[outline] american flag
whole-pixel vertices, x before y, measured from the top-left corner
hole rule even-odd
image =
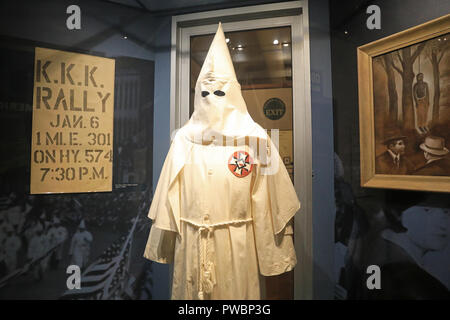
[[[136,222],[127,236],[123,236],[111,244],[100,256],[95,262],[88,266],[81,276],[81,288],[68,290],[64,292],[60,299],[67,300],[98,300],[121,299],[124,292],[128,291],[127,288],[129,277],[128,271],[129,269],[129,260],[133,234],[136,224]]]

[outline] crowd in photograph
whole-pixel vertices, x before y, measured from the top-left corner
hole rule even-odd
[[[72,264],[78,265],[82,268],[86,267],[90,260],[90,254],[93,237],[91,231],[106,227],[112,230],[119,231],[130,226],[126,222],[132,221],[138,211],[142,212],[149,209],[150,201],[148,191],[131,192],[116,190],[109,193],[93,193],[63,195],[22,195],[12,192],[0,196],[0,286],[14,274],[25,273],[31,273],[35,280],[39,281],[44,277],[47,270],[59,268],[63,259]]]

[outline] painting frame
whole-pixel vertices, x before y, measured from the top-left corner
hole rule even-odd
[[[364,45],[357,48],[358,74],[359,112],[360,154],[360,178],[361,187],[411,190],[415,190],[437,192],[450,192],[450,175],[440,176],[432,176],[408,174],[384,174],[376,173],[375,166],[376,159],[374,92],[374,59],[379,56],[397,51],[407,47],[422,43],[450,32],[450,13],[441,17],[406,30],[381,39]]]

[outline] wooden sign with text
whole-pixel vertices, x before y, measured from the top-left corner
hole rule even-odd
[[[114,83],[115,61],[111,59],[44,48],[35,48],[35,70],[33,100],[33,112],[30,194],[55,193],[70,193],[104,191],[112,191],[113,128],[114,100]]]

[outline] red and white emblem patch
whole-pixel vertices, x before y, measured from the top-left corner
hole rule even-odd
[[[228,167],[231,172],[237,177],[242,178],[246,176],[252,171],[253,165],[253,160],[247,152],[243,151],[235,151],[230,157],[228,161]]]

